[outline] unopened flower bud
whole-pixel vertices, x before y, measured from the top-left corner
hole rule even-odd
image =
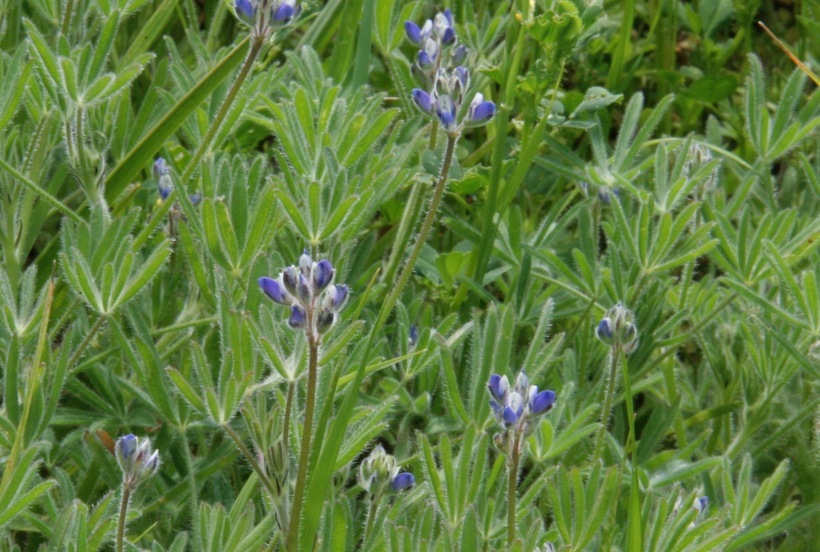
[[[159,452],[152,449],[150,440],[146,438],[140,439],[132,434],[128,434],[118,439],[115,446],[115,456],[123,474],[123,483],[133,489],[137,487],[141,482],[155,474],[160,465]]]

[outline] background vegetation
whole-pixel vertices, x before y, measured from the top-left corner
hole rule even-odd
[[[799,59],[816,68],[819,9],[815,2],[632,0],[447,1],[339,0],[304,2],[302,13],[258,44],[227,2],[186,0],[0,0],[0,379],[0,550],[113,550],[124,478],[112,451],[121,434],[150,439],[162,462],[131,494],[125,549],[242,551],[280,548],[285,536],[274,513],[286,507],[297,475],[310,346],[286,324],[287,312],[261,293],[256,280],[296,263],[303,250],[332,263],[351,296],[322,345],[300,548],[329,550],[493,550],[508,547],[510,504],[515,504],[513,549],[602,550],[808,550],[816,547],[820,347],[820,178],[820,99],[813,81],[755,23],[762,19]],[[476,91],[499,107],[489,125],[465,130],[457,145],[444,196],[406,286],[396,284],[428,208],[447,140],[414,104],[410,90],[424,87],[412,69],[418,48],[405,37],[404,20],[423,21],[450,7]],[[514,379],[521,369],[538,388],[556,391],[556,406],[533,426],[509,501],[506,455],[494,445],[498,431],[485,386],[493,372]],[[416,480],[412,489],[375,498],[357,479],[360,464],[378,443]],[[639,338],[634,351],[622,356],[595,338],[599,322],[617,302],[632,310]],[[263,480],[284,434],[286,447],[279,498]],[[163,181],[150,170],[156,157],[167,160],[172,188],[159,193]],[[613,359],[617,359],[611,415],[603,408]],[[284,416],[290,388],[294,415]]]

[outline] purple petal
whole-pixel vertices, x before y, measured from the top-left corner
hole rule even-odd
[[[420,50],[418,54],[418,64],[424,68],[433,66],[434,64],[433,60],[430,57],[424,50]]]
[[[503,421],[502,413],[503,415],[502,408],[499,403],[492,399],[490,399],[490,405],[495,417],[500,421]]]
[[[342,284],[337,286],[333,286],[331,298],[331,305],[334,310],[338,311],[347,299],[348,294],[349,290],[347,285]]]
[[[160,196],[160,197],[163,201],[167,199],[173,189],[169,186],[166,186],[162,184],[162,180],[161,179],[158,185],[158,192]]]
[[[599,339],[605,342],[607,342],[612,339],[613,335],[613,329],[611,324],[611,320],[607,317],[604,317],[599,323],[596,329],[596,334]]]
[[[324,259],[315,264],[312,270],[312,279],[317,292],[321,291],[330,284],[334,274],[334,270],[331,264],[328,260]]]
[[[468,89],[469,85],[470,77],[469,70],[463,66],[459,66],[455,68],[454,73],[458,80],[461,86],[462,90]]]
[[[131,434],[127,434],[127,435],[120,437],[117,442],[118,448],[123,459],[127,459],[136,449],[138,444],[138,440],[135,435]]]
[[[415,483],[415,479],[412,473],[408,472],[403,472],[396,475],[392,480],[390,484],[393,491],[396,492],[402,491],[411,488]]]
[[[443,13],[448,22],[450,27],[454,27],[454,21],[453,16],[451,11],[448,7]]]
[[[445,130],[452,130],[455,126],[455,118],[452,113],[445,111],[437,111],[437,114],[442,125]]]
[[[158,182],[160,178],[169,174],[170,170],[164,158],[158,157],[155,161],[153,165],[153,176]]]
[[[456,34],[453,27],[449,27],[444,30],[442,38],[442,43],[448,45],[454,43],[456,38]]]
[[[518,421],[519,415],[515,410],[509,406],[505,406],[503,410],[503,415],[502,415],[504,422],[508,425],[512,425]]]
[[[293,328],[296,329],[305,327],[306,323],[306,314],[304,310],[301,306],[297,305],[291,305],[291,315],[288,320],[288,324]]]
[[[203,197],[199,194],[191,194],[190,196],[189,194],[189,199],[193,205],[193,206],[197,206],[201,201]]]
[[[505,398],[509,385],[505,377],[503,377],[497,374],[492,374],[488,383],[488,388],[493,398],[502,404],[505,400]]]
[[[273,14],[273,20],[277,22],[288,22],[296,15],[297,11],[295,7],[284,2]]]
[[[452,99],[447,95],[441,95],[436,102],[436,113],[443,126],[445,131],[450,131],[454,129],[456,125],[455,115],[456,116],[455,104]]]
[[[417,324],[411,324],[409,331],[408,340],[411,347],[415,345],[418,341],[419,336]]]
[[[424,112],[429,113],[432,111],[432,101],[430,95],[426,92],[420,89],[413,89],[412,94],[413,98],[416,103]]]
[[[261,290],[269,297],[276,302],[285,305],[289,304],[284,286],[278,281],[268,277],[262,277],[258,279]]]
[[[538,415],[543,414],[550,410],[554,404],[556,399],[555,391],[549,390],[545,390],[535,395],[530,401],[529,407],[531,415]]]
[[[405,21],[404,25],[407,36],[410,41],[418,45],[422,45],[422,39],[421,30],[415,22],[409,21]]]
[[[472,121],[475,122],[485,121],[493,117],[495,113],[496,109],[495,104],[491,101],[484,101],[477,106],[473,112],[472,117]]]
[[[236,11],[239,16],[247,20],[255,20],[255,7],[251,4],[250,0],[235,0],[234,6]]]

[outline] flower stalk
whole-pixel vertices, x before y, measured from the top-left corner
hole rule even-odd
[[[625,355],[633,351],[638,343],[638,332],[634,320],[634,314],[619,302],[607,312],[605,317],[600,321],[596,328],[596,337],[610,347],[610,366],[607,387],[601,417],[601,422],[596,439],[596,443],[593,455],[593,462],[597,464],[603,453],[604,443],[609,423],[616,383],[618,365],[621,355]],[[627,388],[627,405],[629,412],[630,433],[633,434],[631,391],[624,359],[624,375]]]
[[[487,385],[491,398],[489,402],[495,419],[505,431],[495,434],[494,442],[499,450],[506,455],[508,471],[507,510],[507,523],[508,547],[512,547],[516,537],[516,518],[518,473],[525,440],[533,431],[539,419],[555,406],[556,394],[551,390],[539,391],[538,387],[530,384],[526,375],[522,370],[515,381],[514,387],[510,386],[507,376],[492,374]]]

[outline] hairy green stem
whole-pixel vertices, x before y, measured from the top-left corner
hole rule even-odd
[[[601,415],[601,426],[598,431],[593,457],[593,464],[597,464],[601,457],[603,450],[605,437],[607,432],[615,389],[615,384],[617,376],[617,370],[619,355],[620,344],[616,336],[612,345],[610,353],[611,357],[611,362],[608,377],[609,378],[603,407]]]
[[[381,497],[374,497],[369,504],[367,520],[361,542],[362,546],[362,549],[364,549],[372,530],[375,520],[379,502]]]
[[[199,520],[198,511],[198,490],[195,473],[194,466],[189,443],[185,429],[180,428],[179,432],[181,437],[183,446],[190,495],[189,497],[190,503],[192,530],[192,543],[194,549],[201,549]]]
[[[369,357],[381,329],[399,298],[411,274],[416,261],[420,254],[433,223],[444,192],[458,136],[452,133],[448,138],[448,142],[438,181],[426,216],[413,248],[395,286],[382,304],[372,328],[368,332],[368,337],[352,384],[348,385],[348,392],[331,427],[331,431],[344,431],[344,420],[348,420],[357,401],[359,387],[365,376]],[[317,530],[321,509],[317,507],[317,511],[309,511],[305,532],[312,533]],[[318,483],[313,498],[319,500],[316,496],[322,496],[331,475],[330,473],[315,474]],[[328,462],[335,462],[338,451],[338,445],[334,443],[333,448],[324,449],[319,452],[319,457]],[[329,405],[326,405],[325,411],[329,411]]]
[[[300,456],[293,502],[286,541],[286,551],[297,552],[299,548],[299,532],[309,460],[317,381],[319,338],[311,328],[308,339],[309,349],[308,380],[304,422],[300,450]],[[313,314],[309,308],[307,326],[313,328]]]
[[[123,487],[117,528],[116,541],[116,552],[122,552],[123,548],[124,537],[128,505],[130,500],[131,489],[129,485],[123,482],[122,488]]]
[[[517,483],[520,458],[521,438],[521,432],[515,430],[515,436],[512,441],[512,447],[508,461],[509,472],[508,483],[508,505],[507,512],[508,548],[511,548],[515,540],[516,534]]]
[[[459,135],[449,134],[448,140],[440,173],[429,208],[412,251],[403,267],[398,280],[387,299],[382,305],[377,322],[371,335],[375,333],[382,325],[398,300],[400,295],[409,279],[417,260],[420,255],[433,224],[445,190],[447,179],[452,162],[456,143]]]

